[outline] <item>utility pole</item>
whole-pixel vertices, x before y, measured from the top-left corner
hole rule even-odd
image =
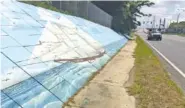
[[[155,23],[156,19],[154,15],[153,22],[152,30],[154,27],[155,29]]]
[[[180,12],[179,13],[177,17],[177,24],[179,22],[180,14],[181,12],[185,12],[185,9],[177,9],[179,10],[183,10]]]
[[[163,27],[165,29],[166,22],[166,18],[164,18]]]
[[[179,22],[180,12],[177,17],[177,24]]]
[[[162,23],[161,25],[162,19],[160,17],[159,28],[160,30]]]

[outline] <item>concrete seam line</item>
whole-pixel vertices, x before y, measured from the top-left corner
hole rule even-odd
[[[152,45],[148,42],[143,39],[146,43],[152,47],[162,58],[163,56],[163,60],[164,59],[177,71],[185,78],[185,74],[176,66],[168,59],[166,58],[168,57],[166,57]],[[141,36],[141,38],[142,38],[142,37]]]

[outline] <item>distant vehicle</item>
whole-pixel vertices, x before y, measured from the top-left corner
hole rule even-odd
[[[162,39],[162,34],[159,30],[155,29],[151,30],[149,30],[148,36],[148,40],[154,40],[152,39],[159,40],[161,41]]]

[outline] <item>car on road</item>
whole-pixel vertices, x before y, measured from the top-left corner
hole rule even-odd
[[[159,40],[161,41],[162,39],[162,34],[159,30],[155,29],[151,30],[149,30],[148,37],[147,39],[150,40],[154,40],[152,39]]]

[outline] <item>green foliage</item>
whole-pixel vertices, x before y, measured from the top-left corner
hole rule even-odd
[[[171,23],[169,27],[170,28],[185,28],[185,21],[181,21],[183,22],[175,23]]]
[[[112,27],[115,31],[123,33],[130,33],[131,30],[134,29],[141,24],[139,21],[137,21],[136,17],[146,16],[150,16],[141,12],[140,9],[144,6],[150,6],[155,4],[149,1],[94,1],[93,3],[99,7],[101,8],[108,13],[113,16]]]
[[[150,6],[155,4],[149,1],[93,1],[94,4],[101,8],[106,12],[113,16],[112,24],[112,28],[116,31],[121,33],[125,33],[130,34],[131,30],[136,28],[138,26],[142,24],[140,22],[136,20],[136,17],[146,16],[146,14],[142,13],[140,10],[142,6]],[[52,10],[58,12],[64,13],[65,14],[74,15],[73,13],[66,11],[62,11],[51,5],[50,6],[50,1],[22,1],[22,2],[36,6]],[[84,18],[87,19],[89,18]]]

